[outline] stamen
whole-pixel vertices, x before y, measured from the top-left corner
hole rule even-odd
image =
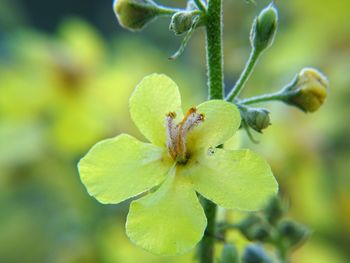
[[[174,140],[175,142],[177,131],[176,133],[177,128],[174,123],[174,119],[176,118],[176,113],[174,112],[169,112],[166,116],[165,120],[166,122],[167,141],[167,147],[172,158],[176,158],[176,150],[174,146]]]
[[[175,126],[174,121],[176,114],[173,112],[171,112],[166,115],[167,137],[167,146],[169,150],[169,154],[171,155],[173,159],[179,162],[185,162],[187,158],[186,140],[187,138],[188,132],[201,123],[204,119],[204,114],[198,114],[196,108],[192,106],[187,112],[182,121]]]
[[[181,136],[185,139],[187,138],[187,136],[188,132],[198,125],[203,121],[204,121],[204,115],[202,114],[198,114],[196,108],[191,108],[187,113],[185,117],[181,123],[179,124],[181,128],[180,129]]]

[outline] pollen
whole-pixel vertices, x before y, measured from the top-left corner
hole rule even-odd
[[[176,112],[170,112],[166,115],[165,120],[167,135],[167,146],[170,156],[176,161],[180,163],[185,163],[188,159],[188,154],[186,144],[187,136],[190,131],[204,121],[205,117],[204,114],[198,113],[196,108],[192,106],[187,112],[182,120],[177,124],[175,124]]]

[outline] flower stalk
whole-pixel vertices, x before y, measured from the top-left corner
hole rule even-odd
[[[237,97],[248,80],[254,69],[257,63],[259,58],[263,52],[271,46],[274,40],[276,34],[278,23],[278,15],[277,10],[272,3],[260,12],[260,13],[255,19],[252,26],[250,35],[250,39],[252,50],[249,58],[243,71],[238,80],[226,98],[229,101],[233,101]]]
[[[222,0],[209,0],[206,19],[206,44],[207,60],[209,99],[224,99],[224,88],[223,65],[223,49],[222,32],[223,28],[222,15]],[[207,217],[207,227],[202,240],[199,245],[198,257],[200,263],[214,263],[214,252],[216,225],[216,218],[217,206],[212,202],[203,198],[202,197],[202,202],[206,217]]]
[[[223,73],[223,54],[222,31],[223,27],[222,20],[222,0],[210,0],[208,4],[208,8],[206,18],[206,41],[207,63],[208,75],[209,95],[209,99],[223,99],[224,82]]]
[[[250,98],[240,100],[239,103],[242,104],[248,105],[262,102],[275,101],[285,101],[290,97],[297,93],[294,91],[290,91],[288,92],[277,92],[268,94],[264,94],[259,96],[255,96]]]
[[[204,11],[206,11],[206,6],[203,4],[202,0],[194,0],[195,5],[197,6],[199,10]]]
[[[261,50],[253,48],[251,52],[250,56],[243,71],[238,80],[226,98],[227,101],[232,101],[237,97],[248,80],[254,69],[262,52]]]

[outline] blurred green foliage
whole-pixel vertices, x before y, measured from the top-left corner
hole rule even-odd
[[[115,22],[115,34],[105,37],[90,23],[80,18],[64,18],[55,32],[46,33],[26,23],[25,8],[18,3],[4,0],[0,6],[0,22],[0,28],[10,29],[0,35],[0,262],[50,262],[57,263],[96,262],[147,263],[193,262],[193,253],[181,257],[169,258],[155,257],[131,244],[124,234],[124,221],[128,206],[102,206],[87,194],[78,177],[76,163],[96,141],[125,132],[141,138],[130,119],[128,111],[128,99],[134,87],[145,75],[155,72],[162,72],[172,77],[182,89],[185,108],[203,101],[206,96],[203,31],[196,32],[184,55],[174,62],[166,59],[177,48],[180,40],[167,31],[167,20],[161,19],[143,33],[134,35],[121,31]],[[243,96],[277,90],[288,81],[304,66],[317,66],[329,76],[331,89],[328,100],[322,109],[311,116],[277,103],[270,107],[272,124],[259,138],[261,143],[253,146],[242,132],[242,146],[251,148],[268,158],[281,187],[281,192],[290,205],[290,216],[309,226],[314,231],[311,239],[293,255],[293,262],[306,263],[345,263],[350,257],[348,248],[350,243],[350,124],[349,120],[350,80],[349,68],[350,54],[350,29],[348,20],[349,0],[328,1],[278,1],[281,23],[275,44],[263,57]],[[233,85],[249,53],[249,29],[254,16],[268,1],[261,1],[256,5],[226,0],[225,5],[225,72],[227,86]],[[248,241],[235,232],[230,235],[240,251]],[[230,212],[223,215],[233,221],[245,215]],[[162,1],[170,5],[173,1]]]

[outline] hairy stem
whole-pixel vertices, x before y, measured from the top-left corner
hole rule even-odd
[[[294,95],[299,91],[290,91],[288,92],[279,92],[257,96],[245,99],[239,100],[238,103],[241,104],[247,105],[252,104],[263,102],[272,101],[286,101],[290,96]]]
[[[199,9],[199,10],[204,11],[206,10],[206,6],[203,4],[202,0],[194,0],[194,2]]]
[[[203,198],[202,199],[202,203],[207,219],[207,227],[204,234],[203,238],[200,243],[199,246],[198,256],[199,260],[200,263],[214,263],[214,248],[216,237],[215,239],[216,229],[216,221],[215,223],[216,215],[216,205],[212,202]]]
[[[240,76],[235,85],[227,96],[226,99],[227,101],[231,101],[235,99],[237,97],[249,78],[254,68],[258,61],[260,54],[262,53],[261,50],[256,50],[258,49],[253,48],[251,52],[250,56],[244,69]]]
[[[171,16],[175,14],[177,12],[181,11],[181,9],[168,7],[161,6],[157,6],[155,9],[156,12],[160,15],[167,16]]]
[[[208,73],[209,95],[210,99],[223,99],[223,62],[222,39],[222,4],[221,0],[210,0],[208,4],[207,16],[206,25],[206,40],[207,62]]]
[[[209,99],[223,99],[224,90],[223,73],[223,56],[222,31],[223,27],[222,20],[222,0],[209,0],[208,4],[206,22],[206,41],[207,63],[208,75],[209,95]],[[216,212],[217,208],[215,204],[210,201],[203,198],[202,202],[207,219],[207,226],[202,240],[199,245],[198,257],[200,263],[214,263],[214,252],[216,225]]]
[[[277,255],[280,261],[280,263],[289,263],[288,256],[288,251],[286,247],[284,247],[284,246],[280,240],[278,240],[275,244],[275,246],[277,250]]]

